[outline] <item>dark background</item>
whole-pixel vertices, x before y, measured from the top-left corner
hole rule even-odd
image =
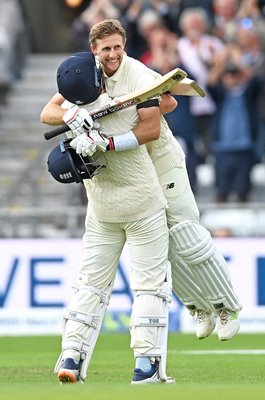
[[[71,51],[70,31],[73,20],[89,5],[90,1],[86,1],[84,0],[80,6],[76,8],[70,8],[67,4],[65,0],[20,0],[27,28],[27,33],[30,44],[30,50],[34,53],[54,53]]]

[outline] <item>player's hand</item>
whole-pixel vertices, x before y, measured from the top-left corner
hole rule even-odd
[[[91,156],[98,150],[104,152],[106,151],[109,144],[109,140],[101,134],[101,133],[98,129],[92,128],[89,133],[84,133],[78,136],[71,141],[70,144],[76,151],[77,154],[82,154],[82,156]]]
[[[71,108],[67,110],[63,117],[63,121],[68,125],[72,132],[74,136],[82,135],[84,133],[90,132],[93,126],[93,120],[87,110],[83,108],[80,108],[76,105]]]

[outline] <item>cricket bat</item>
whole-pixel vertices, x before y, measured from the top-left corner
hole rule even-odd
[[[150,86],[150,84],[139,89],[126,95],[122,96],[117,99],[113,100],[107,105],[90,113],[93,120],[95,120],[106,115],[119,111],[146,101],[154,97],[159,96],[164,93],[170,91],[172,87],[173,87],[187,77],[187,73],[183,70],[179,68],[175,68],[175,69],[169,72],[160,78],[156,79]],[[45,133],[44,134],[45,139],[48,140],[65,132],[69,131],[69,127],[66,124],[55,129]]]
[[[199,86],[197,82],[187,77],[180,82],[172,87],[170,90],[171,93],[176,95],[191,96],[196,96],[205,97],[206,94],[203,89]]]
[[[174,94],[180,94],[192,96],[204,96],[205,94],[196,82],[188,78],[187,77],[187,73],[183,70],[179,68],[176,68],[160,78],[156,79],[150,86],[150,84],[127,95],[122,96],[118,99],[113,100],[107,105],[90,113],[93,120],[130,107],[146,101],[154,97],[159,96],[166,92],[170,92]],[[44,134],[45,139],[48,140],[70,130],[66,124],[55,129],[45,133]],[[183,80],[187,80],[179,91],[178,86]]]

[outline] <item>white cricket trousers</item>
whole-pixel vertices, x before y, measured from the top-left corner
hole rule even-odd
[[[183,165],[178,167],[173,168],[169,171],[162,175],[159,175],[159,181],[163,189],[168,205],[166,211],[168,226],[171,227],[177,224],[184,221],[190,220],[199,223],[199,212],[192,189],[191,189],[186,167],[185,163],[185,159],[183,159]]]
[[[90,315],[97,315],[99,302],[99,298],[90,288],[104,292],[115,277],[120,256],[125,243],[127,241],[130,258],[130,282],[132,291],[153,291],[158,290],[163,286],[169,264],[168,257],[168,246],[169,238],[165,210],[162,209],[150,217],[133,222],[121,223],[111,223],[101,222],[88,214],[86,218],[86,227],[83,239],[83,257],[77,284],[78,289],[69,304],[68,309]],[[142,354],[156,346],[156,327],[138,327],[132,330],[131,348]],[[133,306],[134,315],[145,316],[161,314],[162,306],[162,301],[161,297],[149,295],[136,297]],[[87,342],[88,336],[88,326],[80,322],[68,320],[65,328],[64,339]]]

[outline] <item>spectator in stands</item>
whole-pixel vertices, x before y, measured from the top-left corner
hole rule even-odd
[[[182,6],[185,1],[185,0],[180,1],[160,0],[150,0],[150,4],[149,7],[150,7],[158,13],[165,26],[171,31],[177,34],[179,33],[178,26],[178,21],[182,10]]]
[[[194,7],[202,9],[207,15],[207,19],[211,22],[213,17],[212,0],[153,0],[149,0],[147,3],[155,10],[156,10],[169,30],[173,32],[178,35],[182,34],[179,28],[179,20],[181,15],[183,11],[189,8],[194,8]]]
[[[244,69],[244,65],[241,66],[229,60],[220,75],[213,69],[209,75],[208,89],[212,96],[216,104],[216,110],[213,121],[213,131],[212,147],[215,160],[215,171],[217,194],[217,202],[226,202],[230,199],[230,195],[236,194],[236,201],[243,202],[249,201],[249,197],[251,190],[251,181],[250,176],[252,168],[255,162],[255,142],[257,138],[258,128],[257,101],[260,89],[260,84],[259,80],[255,75],[248,77]]]
[[[228,60],[231,60],[232,62],[240,67],[246,78],[250,78],[254,75],[259,76],[260,82],[260,93],[258,101],[258,109],[259,131],[256,146],[256,162],[261,162],[265,149],[265,64],[264,41],[263,37],[265,29],[262,29],[262,23],[264,27],[265,22],[263,18],[263,22],[260,21],[258,27],[249,21],[247,26],[246,21],[242,20],[242,23],[237,24],[234,34],[234,40],[226,45],[223,53],[219,54],[216,60],[216,64],[212,72],[215,68],[215,75],[221,72]]]
[[[265,0],[213,0],[213,4],[214,16],[213,34],[221,38],[225,42],[230,43],[235,39],[237,28],[240,25],[246,29],[250,29],[255,26],[256,29],[262,29],[263,31],[264,22]],[[265,43],[265,36],[263,33],[264,41]]]
[[[261,161],[259,162],[264,162],[265,160],[265,61],[264,52],[263,54],[263,59],[259,66],[257,66],[256,70],[255,70],[261,81],[260,95],[258,101],[258,121],[259,125],[258,136],[257,144],[256,149],[257,147],[256,157]]]
[[[213,0],[213,14],[214,12],[212,34],[219,38],[225,42],[230,41],[234,34],[237,15],[239,8],[240,0]]]
[[[254,23],[258,23],[260,20],[264,19],[265,11],[265,0],[241,0],[237,14],[237,18],[241,20],[247,18],[251,19]]]
[[[184,69],[189,71],[202,88],[206,91],[207,80],[208,76],[208,71],[218,53],[222,52],[224,48],[223,41],[208,33],[209,27],[206,12],[200,8],[188,8],[181,13],[180,22],[180,26],[182,34],[178,41],[178,49],[181,63]],[[200,162],[204,162],[207,158],[209,154],[209,146],[211,134],[210,129],[211,120],[212,116],[215,111],[215,105],[209,93],[204,99],[195,97],[191,99],[191,111],[195,118],[196,124],[196,129],[198,136],[195,140],[196,150],[200,159]]]
[[[91,25],[92,25],[96,22],[104,19],[115,18],[119,19],[125,28],[127,33],[127,39],[126,50],[129,56],[137,58],[146,50],[145,38],[142,38],[138,30],[138,19],[142,11],[147,7],[143,0],[91,0],[85,9],[84,8],[78,17],[74,18],[71,29],[71,39],[73,51],[86,51],[88,48],[88,37]]]
[[[153,35],[160,42],[159,36],[163,36],[163,31],[167,29],[162,19],[157,11],[151,8],[146,8],[148,9],[143,10],[140,15],[137,21],[137,29],[142,39],[143,44],[142,45],[142,51],[138,58],[142,62],[146,65],[150,64],[151,60],[152,53],[152,49],[150,48],[151,44],[154,44],[154,40]],[[158,48],[160,48],[160,43],[158,43]],[[161,32],[161,35],[158,33]]]
[[[138,34],[137,44],[139,52],[136,51],[137,55],[133,56],[139,58],[139,53],[141,56],[143,52],[148,46],[147,40],[148,42],[148,36],[151,34],[150,29],[154,24],[162,25],[175,34],[179,36],[181,32],[179,28],[179,20],[182,13],[186,9],[195,7],[202,9],[205,13],[208,20],[212,21],[213,14],[211,4],[213,0],[183,0],[179,1],[165,0],[151,0],[147,1],[139,0],[131,0],[131,6],[125,16],[127,21],[126,26],[128,31],[128,23],[132,22],[132,14],[131,10],[134,10],[133,15],[133,19],[138,21],[135,24],[134,29],[129,29],[129,31],[133,32],[132,37],[134,42]],[[130,42],[131,37],[129,34],[128,41]]]
[[[171,129],[176,137],[183,139],[182,143],[187,159],[187,167],[192,188],[196,194],[196,168],[199,162],[212,161],[212,150],[210,146],[212,134],[211,129],[212,119],[215,114],[216,106],[207,87],[208,74],[213,65],[219,64],[219,78],[228,59],[240,64],[246,64],[243,72],[250,81],[254,68],[247,69],[247,65],[250,61],[254,63],[258,74],[265,80],[263,64],[264,52],[254,54],[256,50],[255,37],[251,38],[253,27],[261,32],[263,41],[261,45],[265,47],[265,40],[264,15],[262,11],[265,0],[180,0],[176,1],[162,0],[91,0],[86,8],[74,22],[73,27],[74,51],[87,50],[88,46],[88,35],[90,27],[95,21],[107,18],[117,18],[121,20],[127,32],[127,41],[126,48],[127,54],[140,60],[147,65],[163,74],[176,66],[180,66],[203,87],[207,94],[205,98],[189,98],[177,97],[179,107],[166,117]],[[260,96],[259,116],[260,126],[260,139],[257,147],[260,151],[260,158],[264,154],[265,138],[265,113],[264,96]],[[183,115],[190,115],[183,119]]]
[[[264,47],[265,43],[264,38],[264,34],[265,30],[264,25],[265,23],[263,18],[258,25],[250,23],[246,26],[243,19],[241,24],[237,27],[236,36],[236,45],[234,44],[229,46],[230,52],[230,58],[232,54],[236,63],[238,62],[244,65],[245,73],[249,76],[258,75],[260,79],[260,95],[258,101],[258,115],[257,117],[259,122],[258,137],[256,143],[256,152],[255,156],[256,162],[261,162],[265,152],[265,58]]]
[[[196,136],[196,128],[195,119],[191,112],[191,108],[190,104],[191,98],[188,96],[174,96],[178,102],[178,106],[171,112],[165,116],[170,128],[185,152],[187,169],[191,186],[194,193],[196,192],[196,169],[198,162],[194,146],[194,139]],[[177,48],[178,38],[176,34],[170,31],[164,26],[158,26],[152,29],[152,33],[149,37],[148,43],[149,49],[146,53],[146,62],[147,66],[163,75],[177,67],[183,68],[179,56]],[[186,70],[190,78],[193,79],[193,75]]]
[[[140,54],[145,50],[145,42],[142,38],[138,31],[137,26],[137,22],[140,14],[143,8],[143,0],[131,0],[126,3],[128,3],[127,8],[124,8],[120,19],[127,33],[126,51],[128,55],[138,59]]]
[[[74,51],[87,51],[89,48],[88,37],[90,29],[92,25],[105,19],[114,18],[116,19],[119,18],[120,14],[119,8],[114,4],[116,3],[109,0],[92,0],[88,6],[73,22],[71,31],[73,47]]]

